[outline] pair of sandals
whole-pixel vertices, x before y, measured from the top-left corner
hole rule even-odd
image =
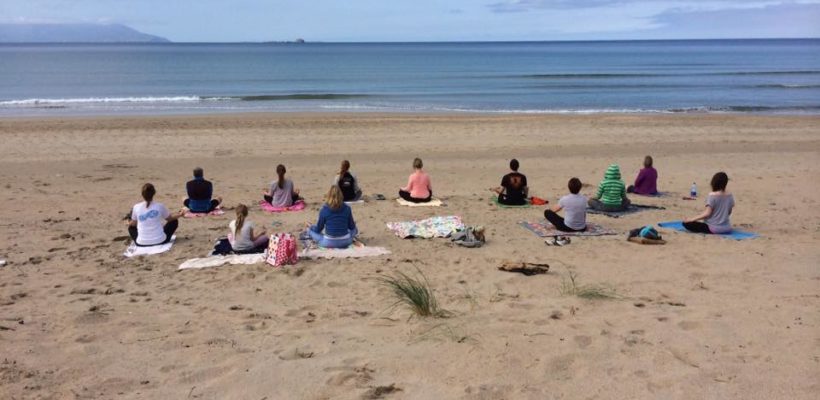
[[[549,246],[563,246],[568,245],[571,243],[571,239],[569,237],[565,236],[554,236],[556,237],[552,237],[545,240],[545,244]]]

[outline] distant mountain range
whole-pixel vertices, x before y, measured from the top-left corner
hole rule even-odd
[[[7,23],[0,25],[0,43],[134,43],[138,42],[153,43],[166,43],[171,41],[162,37],[143,33],[121,24],[29,24]]]

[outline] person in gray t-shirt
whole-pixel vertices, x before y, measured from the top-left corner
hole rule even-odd
[[[286,171],[285,166],[280,164],[278,165],[276,170],[278,177],[278,179],[272,182],[269,190],[263,193],[264,200],[275,207],[288,207],[292,205],[300,199],[298,190],[294,188],[294,186],[291,180],[285,178]]]
[[[578,178],[572,177],[567,184],[571,194],[565,196],[561,198],[556,206],[551,209],[545,210],[544,215],[546,219],[560,231],[569,232],[577,232],[586,230],[586,217],[587,199],[585,196],[578,194],[582,186],[581,182]],[[563,218],[556,213],[564,209],[565,217]]]
[[[728,177],[726,173],[722,172],[718,172],[712,177],[711,184],[713,192],[708,195],[705,209],[701,214],[683,221],[683,227],[692,232],[711,234],[720,234],[732,232],[732,226],[729,218],[735,204],[734,199],[732,194],[726,191],[726,187],[728,183]]]

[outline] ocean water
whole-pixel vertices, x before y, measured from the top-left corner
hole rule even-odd
[[[668,41],[454,43],[379,43],[357,44],[329,43],[285,44],[74,44],[0,45],[0,116],[171,114],[262,111],[553,113],[761,113],[820,114],[820,39],[787,40],[694,40]]]

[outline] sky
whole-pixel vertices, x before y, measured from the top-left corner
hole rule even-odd
[[[300,37],[310,41],[479,41],[562,40],[676,39],[820,37],[820,0],[448,0],[0,0],[0,23],[120,23],[146,33],[162,36],[177,42],[223,42],[292,40]]]

